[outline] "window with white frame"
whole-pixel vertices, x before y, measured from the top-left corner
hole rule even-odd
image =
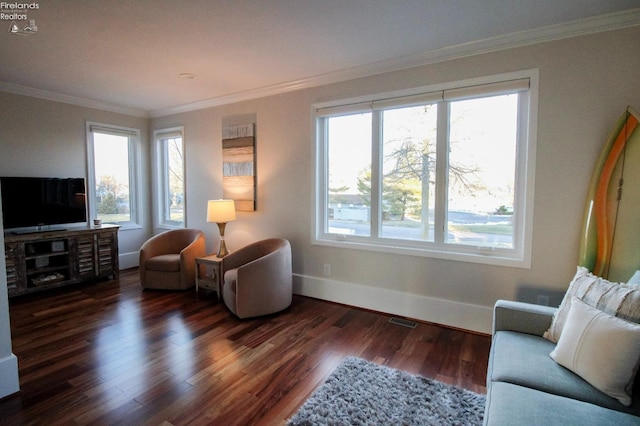
[[[100,219],[104,223],[118,224],[125,228],[139,226],[139,221],[137,204],[138,196],[138,153],[140,141],[140,130],[96,123],[87,123],[87,129],[89,177],[89,203],[91,216],[95,219]]]
[[[533,70],[431,87],[318,105],[314,106],[316,129],[316,161],[313,240],[315,244],[356,248],[493,264],[530,267],[533,178],[535,159],[535,127],[537,71]]]
[[[154,131],[156,164],[156,182],[157,216],[158,226],[172,228],[185,228],[185,178],[183,132],[183,127],[166,129]]]

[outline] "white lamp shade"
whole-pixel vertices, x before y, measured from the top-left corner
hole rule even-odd
[[[207,208],[207,222],[224,223],[230,222],[236,220],[235,202],[232,200],[224,200],[209,200]]]

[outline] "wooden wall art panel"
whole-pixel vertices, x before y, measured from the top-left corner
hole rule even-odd
[[[256,168],[255,127],[252,123],[240,125],[223,127],[222,151],[223,165],[223,198],[235,200],[236,211],[256,211]]]

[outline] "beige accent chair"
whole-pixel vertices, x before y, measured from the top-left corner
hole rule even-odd
[[[167,231],[153,236],[141,246],[139,258],[139,270],[141,286],[145,289],[183,290],[193,287],[195,283],[195,258],[205,256],[206,252],[205,236],[202,231],[195,229],[178,229]]]
[[[240,318],[248,318],[275,313],[290,307],[292,300],[292,268],[290,243],[286,239],[272,238],[253,243],[224,257],[222,263],[223,279],[222,297],[228,309]]]

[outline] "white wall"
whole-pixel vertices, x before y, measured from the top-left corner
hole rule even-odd
[[[538,294],[550,295],[552,303],[558,303],[575,271],[578,256],[579,234],[587,189],[594,164],[610,130],[629,104],[640,109],[640,87],[638,80],[640,65],[640,27],[551,42],[471,57],[229,105],[152,119],[152,129],[184,125],[187,161],[188,225],[205,230],[210,251],[216,247],[218,236],[216,225],[205,223],[205,201],[221,196],[221,123],[227,117],[254,113],[257,127],[257,212],[238,214],[238,220],[227,225],[226,242],[230,250],[264,237],[281,235],[292,242],[296,292],[308,295],[483,332],[490,332],[492,304],[499,298],[535,301]],[[502,267],[311,245],[311,200],[312,154],[311,105],[320,102],[538,67],[540,74],[534,229],[531,269]],[[331,264],[332,276],[327,279],[322,273],[324,263]]]
[[[133,117],[125,115],[3,92],[0,92],[0,109],[4,118],[0,127],[0,176],[87,177],[86,121],[91,121],[141,129],[142,148],[141,152],[143,181],[142,206],[150,206],[149,195],[150,180],[149,165],[149,122],[147,118]],[[145,211],[143,217],[143,228],[134,230],[120,230],[119,235],[120,265],[122,269],[137,266],[138,252],[140,246],[149,235],[151,215]]]

